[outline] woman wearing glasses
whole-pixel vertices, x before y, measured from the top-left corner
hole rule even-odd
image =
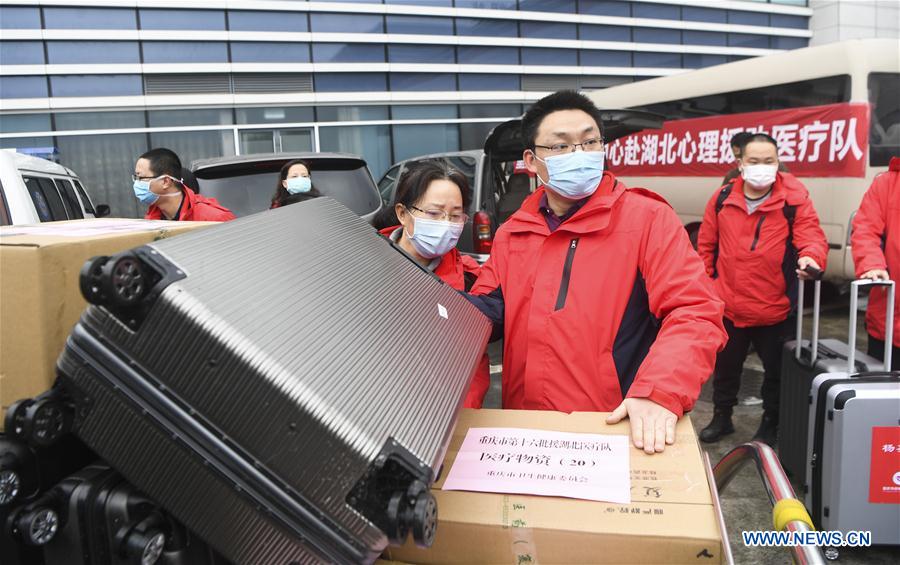
[[[456,290],[466,291],[472,286],[480,271],[480,267],[473,258],[462,255],[455,247],[468,217],[466,213],[471,199],[471,192],[465,175],[458,171],[446,167],[438,161],[422,161],[414,164],[401,176],[396,193],[393,209],[400,224],[381,230],[381,234],[395,243],[411,257]],[[464,405],[468,408],[480,408],[482,400],[490,384],[489,360],[485,353],[478,367]]]

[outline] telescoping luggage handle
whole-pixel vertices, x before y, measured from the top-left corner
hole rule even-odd
[[[813,320],[811,346],[810,366],[814,365],[817,359],[818,353],[818,342],[820,310],[821,280],[823,272],[812,267],[808,267],[804,270],[814,277]],[[803,320],[804,302],[804,291],[805,285],[803,280],[800,280],[798,286],[795,356],[798,361],[801,361]]]
[[[850,313],[850,321],[848,341],[848,374],[853,374],[855,366],[858,297],[860,287],[867,286],[882,286],[887,287],[887,308],[885,326],[884,371],[890,371],[892,360],[893,327],[895,296],[895,284],[893,280],[882,281],[878,280],[861,279],[851,282]]]

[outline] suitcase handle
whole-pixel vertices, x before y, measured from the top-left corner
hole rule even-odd
[[[813,319],[810,366],[814,366],[818,356],[818,348],[819,328],[821,285],[821,278],[814,279]],[[800,279],[798,286],[795,355],[798,362],[801,361],[803,320],[805,285],[803,279]]]
[[[887,287],[888,296],[885,329],[884,370],[890,371],[892,359],[893,329],[895,294],[895,284],[893,280],[881,281],[866,279],[852,281],[851,288],[848,345],[848,373],[853,375],[855,364],[858,297],[860,287],[869,286],[882,286]]]

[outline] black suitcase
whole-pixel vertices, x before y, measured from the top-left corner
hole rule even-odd
[[[89,262],[82,272],[82,289],[91,304],[71,335],[59,362],[59,386],[74,411],[73,430],[97,453],[230,560],[239,563],[373,562],[390,541],[401,544],[411,531],[419,545],[430,545],[436,525],[436,504],[429,491],[447,447],[459,409],[490,333],[490,323],[465,299],[376,234],[369,225],[333,200],[318,198]]]
[[[848,343],[855,344],[856,328],[856,313],[851,311],[848,341],[818,338],[820,305],[821,280],[814,280],[814,287],[812,333],[811,340],[805,342],[802,338],[804,295],[804,284],[798,285],[797,339],[786,342],[783,350],[780,395],[778,439],[777,443],[779,458],[785,471],[791,476],[798,479],[805,477],[807,465],[808,421],[811,387],[816,376],[825,373],[849,372],[854,373],[882,370],[882,362],[850,347]],[[854,370],[849,370],[849,361],[852,357]]]

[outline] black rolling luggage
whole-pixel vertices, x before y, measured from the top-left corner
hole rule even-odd
[[[60,359],[58,388],[73,413],[73,431],[128,479],[227,558],[237,563],[373,562],[390,541],[401,544],[410,532],[419,544],[430,545],[436,525],[436,504],[429,492],[447,446],[458,411],[490,333],[489,322],[460,295],[391,246],[366,223],[334,201],[322,198],[255,215],[88,263],[82,273],[82,289],[90,305],[72,334]]]

